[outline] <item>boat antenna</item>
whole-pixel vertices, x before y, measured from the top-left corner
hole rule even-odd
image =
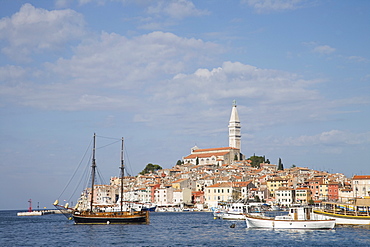
[[[121,155],[121,162],[120,171],[121,169],[120,176],[121,183],[120,192],[120,199],[121,197],[120,205],[121,203],[120,209],[122,213],[123,209],[123,186],[124,170],[124,139],[122,136]]]
[[[95,153],[96,147],[96,135],[94,132],[93,141],[93,148],[92,165],[92,172],[91,176],[92,180],[91,185],[91,194],[90,209],[92,213],[93,208],[93,204],[94,186],[95,179],[96,167]]]

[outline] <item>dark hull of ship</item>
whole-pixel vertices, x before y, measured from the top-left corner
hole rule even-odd
[[[79,215],[73,215],[73,218],[75,222],[75,224],[144,224],[148,223],[148,218],[149,220],[147,213],[140,215],[134,215],[126,216],[128,215],[119,216],[115,216],[111,217],[107,216],[99,216]]]

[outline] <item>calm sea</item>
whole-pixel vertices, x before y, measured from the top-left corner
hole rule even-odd
[[[306,231],[288,230],[267,230],[247,229],[245,221],[236,221],[214,220],[212,213],[200,212],[164,213],[153,212],[150,216],[150,224],[146,225],[74,225],[72,221],[68,221],[64,215],[31,216],[27,217],[16,216],[17,211],[0,211],[0,246],[130,246],[364,246],[370,246],[370,228],[361,228],[339,227],[334,230]],[[236,228],[229,228],[232,223],[236,224]]]

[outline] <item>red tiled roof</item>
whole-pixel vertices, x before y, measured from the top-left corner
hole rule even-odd
[[[222,183],[217,183],[209,186],[206,188],[210,188],[225,187],[232,187],[232,183],[228,183],[224,182]]]
[[[196,154],[196,153],[188,155],[189,156],[184,157],[184,159],[193,159],[198,157],[199,158],[203,158],[215,156],[222,156],[227,154],[230,152],[219,152],[215,153],[207,153],[201,154],[203,153]]]
[[[234,187],[244,187],[248,186],[251,182],[252,181],[245,181],[243,182],[236,182],[232,183],[234,184]]]
[[[359,180],[363,179],[367,180],[370,179],[370,175],[356,175],[351,179],[355,180]]]

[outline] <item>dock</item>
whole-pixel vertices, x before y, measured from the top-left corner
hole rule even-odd
[[[53,214],[58,214],[63,213],[59,210],[37,210],[35,211],[19,212],[18,211],[17,216],[39,216]]]

